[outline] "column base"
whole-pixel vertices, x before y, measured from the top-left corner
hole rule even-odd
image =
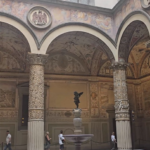
[[[130,122],[128,121],[116,121],[117,133],[117,142],[118,150],[132,150],[132,144],[131,135]]]
[[[30,121],[32,122],[28,122],[28,141],[27,150],[44,150],[44,121]]]

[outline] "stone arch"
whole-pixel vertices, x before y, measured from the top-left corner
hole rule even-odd
[[[41,43],[41,47],[40,49],[41,53],[45,54],[46,53],[49,46],[56,38],[63,34],[70,32],[84,32],[92,35],[96,37],[101,41],[107,45],[109,49],[109,55],[111,55],[111,59],[112,58],[117,61],[118,57],[118,54],[115,46],[115,42],[107,35],[102,32],[102,31],[96,28],[95,30],[95,28],[88,25],[80,24],[64,24],[66,25],[62,25],[58,27],[53,30],[48,32],[43,39]],[[99,30],[99,32],[97,31]]]
[[[17,29],[23,34],[28,43],[30,47],[30,52],[33,53],[38,53],[41,51],[38,51],[38,46],[39,48],[38,44],[39,46],[38,41],[36,35],[34,33],[24,22],[17,18],[8,14],[1,12],[0,13],[0,22],[8,24]]]
[[[139,24],[142,24],[147,28],[149,36],[150,34],[150,19],[148,15],[148,14],[143,11],[135,11],[131,13],[124,19],[124,20],[121,24],[118,30],[118,32],[116,38],[117,47],[118,53],[118,59],[122,58],[126,60],[124,61],[127,61],[130,49],[129,46],[131,40],[132,39],[128,37],[132,37],[133,34],[135,30]],[[131,48],[140,40],[140,36],[138,41],[138,38],[137,40]],[[126,38],[123,37],[126,36]]]

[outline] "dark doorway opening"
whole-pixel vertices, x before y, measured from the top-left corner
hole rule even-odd
[[[116,121],[114,117],[113,120],[113,130],[115,133],[116,140],[117,140],[117,136],[116,129]],[[116,146],[117,146],[117,145],[116,144]]]
[[[28,123],[28,105],[29,99],[29,95],[23,95],[22,106],[22,113],[21,122],[21,126],[26,127],[27,127]]]

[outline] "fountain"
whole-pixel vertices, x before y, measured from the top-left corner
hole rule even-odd
[[[74,99],[75,105],[76,103],[77,108],[73,110],[74,117],[73,121],[74,127],[74,134],[70,135],[64,135],[64,138],[70,142],[75,143],[75,150],[80,150],[81,148],[81,143],[85,142],[90,139],[90,138],[94,136],[93,134],[82,134],[82,120],[81,116],[82,110],[78,108],[79,106],[79,102],[80,104],[79,98],[83,93],[84,92],[80,93],[74,92],[75,97]]]

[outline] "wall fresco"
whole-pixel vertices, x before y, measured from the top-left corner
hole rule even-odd
[[[150,55],[148,55],[145,59],[142,65],[141,70],[141,76],[145,76],[150,74]]]
[[[118,10],[114,15],[114,25],[115,23],[114,28],[114,36],[116,36],[116,34],[121,23],[125,18],[127,15],[136,10],[138,10],[142,8],[140,0],[126,0],[126,2],[121,9]]]
[[[1,84],[0,89],[0,106],[1,110],[3,108],[7,109],[5,108],[14,108],[15,106],[15,91],[16,89],[15,84],[11,84],[7,82],[0,82],[0,86]]]
[[[58,25],[65,23],[72,22],[76,22],[85,23],[96,27],[102,30],[108,34],[108,35],[112,36],[113,34],[112,22],[113,22],[111,17],[96,13],[83,11],[77,9],[63,8],[57,7],[47,3],[42,3],[37,2],[34,1],[34,5],[32,2],[21,2],[14,0],[0,0],[0,11],[3,12],[13,15],[24,21],[26,24],[27,22],[27,21],[26,17],[28,12],[32,7],[40,5],[46,8],[49,10],[52,16],[52,23],[51,27],[45,30],[39,31],[33,28],[32,28],[37,35],[38,33],[38,38],[41,39],[48,29],[53,28]]]
[[[143,83],[143,94],[144,98],[145,108],[146,111],[150,110],[150,91],[149,93],[150,85],[150,81]]]

